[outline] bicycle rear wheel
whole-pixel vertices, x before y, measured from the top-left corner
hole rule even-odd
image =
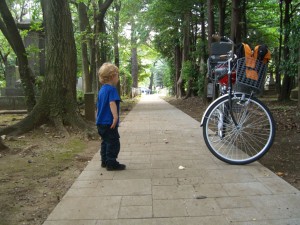
[[[275,123],[272,115],[268,108],[260,101],[254,97],[240,93],[232,94],[232,112],[238,126],[235,125],[231,116],[228,97],[222,97],[211,105],[205,116],[203,123],[203,133],[205,142],[211,152],[219,159],[230,164],[234,164],[238,165],[247,164],[255,161],[262,157],[270,148],[273,143],[275,134]]]

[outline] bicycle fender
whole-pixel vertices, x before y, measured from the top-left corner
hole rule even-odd
[[[203,115],[201,120],[200,127],[204,126],[203,125],[204,119],[207,118],[208,115],[207,114],[210,108],[213,104],[214,103],[219,100],[223,98],[228,98],[228,95],[230,94],[226,94],[224,95],[223,95],[213,101],[207,108]],[[241,92],[237,92],[233,93],[233,95],[240,94],[244,94]]]
[[[204,120],[207,116],[207,114],[210,108],[213,104],[214,103],[220,99],[223,98],[227,98],[228,96],[228,94],[224,94],[226,95],[223,95],[216,99],[211,103],[210,104],[205,111],[203,115],[201,120],[200,127],[204,126],[203,125]]]

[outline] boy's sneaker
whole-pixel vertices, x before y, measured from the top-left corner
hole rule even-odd
[[[113,166],[108,166],[106,167],[107,171],[114,171],[125,170],[126,169],[126,165],[122,164],[118,164]]]

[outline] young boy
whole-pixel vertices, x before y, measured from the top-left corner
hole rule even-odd
[[[99,135],[101,136],[102,140],[100,153],[102,162],[101,166],[109,171],[118,170],[124,170],[126,167],[126,165],[121,164],[116,160],[118,156],[120,149],[120,145],[118,129],[119,121],[119,112],[120,98],[116,88],[116,86],[119,80],[119,72],[118,67],[110,63],[104,63],[101,67],[98,72],[99,80],[103,85],[100,90],[98,94],[97,107],[97,114],[96,123]]]

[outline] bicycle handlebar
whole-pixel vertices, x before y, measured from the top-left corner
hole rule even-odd
[[[220,41],[224,41],[232,43],[234,42],[229,38],[225,36],[222,36],[220,40]]]

